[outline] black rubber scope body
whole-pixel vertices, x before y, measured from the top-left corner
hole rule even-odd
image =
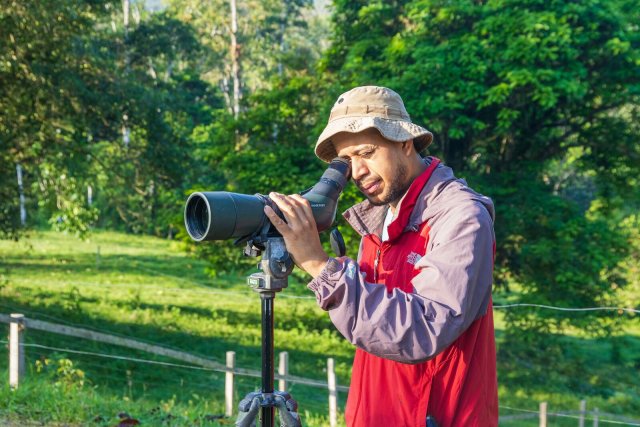
[[[267,235],[278,234],[264,213],[264,206],[269,204],[280,217],[284,219],[278,207],[273,203],[269,197],[261,194],[250,195],[228,192],[214,191],[192,193],[187,200],[184,213],[186,229],[191,238],[196,241],[225,240],[231,238],[244,239],[263,233],[268,224]],[[319,181],[308,191],[301,193],[302,197],[309,201],[317,226],[318,232],[322,232],[330,227],[335,218],[339,196],[350,177],[351,170],[349,161],[343,158],[335,157],[325,171]]]

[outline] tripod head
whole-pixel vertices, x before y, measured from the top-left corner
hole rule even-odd
[[[262,271],[251,274],[247,279],[248,285],[258,292],[278,292],[288,286],[288,277],[292,271],[294,263],[286,249],[283,237],[270,237],[257,244],[252,240],[247,243],[244,253],[249,256],[263,256],[257,267]]]

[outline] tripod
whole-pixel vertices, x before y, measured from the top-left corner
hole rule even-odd
[[[279,408],[281,425],[287,427],[300,427],[301,423],[297,414],[297,404],[288,393],[274,390],[274,301],[276,293],[288,286],[288,278],[293,268],[293,262],[287,251],[282,237],[267,237],[267,238],[248,241],[245,250],[245,255],[256,257],[262,255],[259,265],[260,272],[251,274],[247,279],[248,285],[260,294],[262,320],[261,324],[262,334],[262,385],[261,392],[251,392],[239,403],[239,415],[236,423],[237,427],[247,427],[254,426],[256,417],[259,409],[261,422],[263,427],[274,427],[275,408]]]

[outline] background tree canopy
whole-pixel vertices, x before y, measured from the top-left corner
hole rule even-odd
[[[428,127],[436,136],[430,154],[439,156],[476,189],[493,198],[497,207],[496,289],[506,301],[577,307],[616,305],[639,307],[640,219],[640,143],[640,10],[633,0],[491,0],[333,1],[329,16],[318,12],[309,1],[199,1],[169,0],[161,11],[149,12],[137,1],[55,0],[48,2],[13,2],[0,10],[0,233],[15,238],[26,229],[20,225],[16,164],[23,168],[29,227],[52,225],[82,234],[92,226],[182,238],[182,206],[189,191],[206,189],[253,193],[299,191],[313,184],[324,168],[311,151],[336,96],[358,84],[387,85],[401,94],[414,121]],[[580,315],[522,310],[507,313],[511,341],[525,345],[504,346],[502,351],[521,354],[537,347],[536,357],[552,361],[561,350],[552,337],[571,326],[596,334],[615,334],[617,319],[595,313]],[[212,273],[245,268],[238,249],[229,242],[216,245],[187,245],[187,249],[209,259]],[[361,199],[352,185],[343,195],[342,208]],[[351,256],[358,247],[354,233],[342,226]]]

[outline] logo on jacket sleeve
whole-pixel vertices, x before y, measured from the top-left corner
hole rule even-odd
[[[411,252],[407,257],[407,262],[410,264],[415,266],[418,261],[422,258],[422,256],[415,252]]]
[[[353,263],[349,263],[347,267],[346,274],[349,279],[353,280],[354,276],[355,278],[356,271],[356,267]]]

